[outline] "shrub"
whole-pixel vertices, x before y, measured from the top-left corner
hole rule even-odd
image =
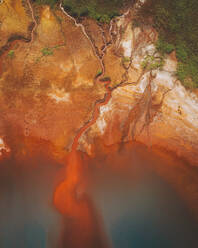
[[[152,18],[154,22],[154,27],[158,30],[159,34],[159,39],[156,45],[157,49],[163,54],[172,52],[175,48],[177,58],[179,62],[178,64],[177,73],[178,78],[184,83],[186,84],[190,82],[189,77],[193,81],[193,85],[198,85],[198,44],[197,40],[198,34],[198,20],[197,16],[198,8],[197,0],[147,0],[141,9],[138,15],[140,19],[143,18],[144,22],[148,21]]]
[[[100,70],[98,70],[96,74],[96,78],[100,76],[101,74],[102,76],[102,71]]]
[[[100,22],[105,23],[109,23],[111,19],[110,16],[109,16],[105,14],[106,15],[102,15],[99,19]]]
[[[120,7],[121,9],[126,3],[130,3],[131,0],[110,0],[112,1],[106,0],[63,0],[63,5],[66,11],[67,11],[74,17],[75,17],[79,18],[84,16],[88,16],[100,22],[107,23],[109,23],[111,19],[112,18],[119,15],[120,11]],[[47,4],[53,7],[60,0],[33,0],[38,4]]]
[[[157,44],[156,42],[156,47],[158,51],[159,51],[163,54],[167,53],[170,54],[175,48],[175,46],[174,45],[167,42],[161,39],[158,39]]]
[[[123,63],[127,63],[130,62],[131,58],[129,57],[122,57],[122,61]]]
[[[184,43],[180,43],[176,45],[176,55],[179,60],[183,62],[187,62],[188,56],[187,48],[186,47]]]
[[[15,53],[14,54],[14,50],[10,50],[8,53],[8,56],[11,58],[13,58]]]
[[[177,70],[177,74],[178,78],[180,81],[184,81],[184,79],[188,76],[187,69],[186,65],[184,63],[180,62],[178,64]]]
[[[43,48],[41,51],[43,56],[46,56],[53,55],[53,49],[51,48],[45,47],[47,48]]]
[[[52,7],[59,1],[57,0],[35,0],[36,3],[40,5],[42,4],[46,4],[51,6]]]
[[[104,1],[98,0],[64,0],[63,3],[64,7],[72,16],[77,17],[88,16],[100,22],[105,23],[109,23],[111,19],[112,18],[119,15],[120,11],[120,7],[121,9],[123,7],[125,3],[129,3],[131,1],[129,0],[110,0],[112,1],[106,0],[102,0]]]
[[[162,68],[164,64],[164,58],[162,57],[156,57],[148,55],[148,56],[145,57],[141,64],[141,67],[144,69],[153,70],[158,69],[162,69]]]

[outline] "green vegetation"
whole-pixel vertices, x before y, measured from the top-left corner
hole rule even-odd
[[[63,5],[66,10],[74,17],[79,18],[84,16],[88,16],[100,22],[105,23],[109,23],[112,18],[119,15],[120,13],[120,8],[121,8],[126,4],[130,3],[132,1],[130,0],[63,0]],[[38,4],[47,4],[51,6],[52,7],[57,3],[60,1],[56,0],[33,0]]]
[[[54,7],[54,5],[59,1],[57,0],[34,0],[37,4],[41,5],[42,4],[51,5],[49,6]]]
[[[141,67],[144,69],[150,70],[161,69],[162,69],[162,68],[164,64],[164,57],[162,56],[156,57],[152,55],[147,55],[144,59],[142,63],[141,62]]]
[[[57,16],[58,21],[61,23],[62,23],[63,19],[59,16]]]
[[[156,44],[156,46],[157,50],[161,52],[163,55],[167,53],[168,54],[169,54],[175,50],[175,46],[172,44],[171,44],[160,38],[159,38]]]
[[[151,16],[154,23],[154,27],[158,30],[159,34],[159,39],[156,45],[158,50],[163,54],[170,53],[174,50],[176,51],[176,55],[179,62],[178,64],[177,73],[178,78],[183,82],[185,86],[190,87],[198,87],[198,20],[197,16],[198,10],[198,5],[197,0],[147,0],[140,11],[139,16],[143,18],[142,21],[149,21]]]
[[[50,48],[46,47],[41,50],[43,56],[46,56],[53,55],[53,48]]]
[[[51,47],[46,47],[41,50],[42,54],[42,56],[46,56],[53,55],[54,48],[55,49],[57,49],[63,46],[65,46],[65,44],[61,44],[63,45],[57,45],[53,47],[49,48]]]
[[[75,17],[79,17],[88,16],[100,22],[105,23],[109,23],[112,18],[119,15],[120,11],[120,7],[121,9],[125,4],[130,2],[130,0],[110,0],[112,1],[106,0],[64,0],[63,3],[64,7],[71,15]]]
[[[15,55],[14,50],[10,50],[8,53],[8,56],[12,59],[14,56]]]
[[[41,59],[41,58],[55,54],[54,53],[54,49],[57,49],[63,46],[65,46],[65,44],[60,44],[62,45],[57,45],[53,47],[45,47],[41,49],[41,51],[42,55],[40,57],[36,58],[36,63],[40,61]]]
[[[102,71],[100,70],[98,70],[96,74],[96,78],[100,76],[101,74],[102,76]]]
[[[122,57],[122,62],[125,63],[129,63],[131,59],[130,57]]]

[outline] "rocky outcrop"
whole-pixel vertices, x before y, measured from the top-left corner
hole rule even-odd
[[[9,136],[15,132],[15,136],[23,136],[28,137],[31,141],[31,137],[39,137],[39,139],[47,140],[56,146],[63,153],[65,153],[65,149],[70,146],[77,130],[90,118],[92,108],[96,99],[103,97],[105,89],[102,85],[94,86],[94,79],[97,72],[100,68],[100,64],[95,56],[89,41],[83,34],[80,28],[76,27],[73,22],[60,11],[54,13],[46,6],[39,8],[39,14],[40,18],[35,33],[34,41],[29,43],[16,42],[11,48],[14,53],[12,57],[8,56],[9,50],[4,56],[1,67],[2,67],[0,83],[1,87],[1,111],[2,115],[1,122],[2,129],[1,134],[6,140],[10,140]]]
[[[127,11],[122,16],[112,20],[111,25],[98,25],[91,20],[83,20],[83,28],[75,23],[61,8],[53,10],[46,6],[32,6],[27,4],[25,8],[20,1],[14,1],[5,0],[0,6],[0,16],[1,24],[0,28],[1,46],[5,45],[9,38],[16,34],[20,34],[24,37],[30,37],[28,27],[32,23],[37,22],[31,32],[31,42],[23,43],[17,40],[12,46],[13,56],[8,56],[9,50],[5,53],[1,63],[0,93],[1,115],[1,137],[12,146],[10,136],[21,137],[26,137],[27,142],[33,138],[45,140],[53,145],[55,152],[55,156],[64,156],[70,148],[75,136],[83,125],[91,119],[94,109],[95,103],[99,100],[104,98],[106,92],[105,85],[96,81],[96,75],[104,72],[103,76],[111,79],[110,89],[111,93],[111,99],[107,104],[100,107],[100,113],[96,123],[89,128],[80,139],[79,148],[92,156],[96,149],[95,141],[99,138],[102,143],[107,146],[132,140],[139,141],[150,147],[157,146],[171,151],[184,158],[194,165],[198,165],[198,102],[197,97],[193,92],[187,91],[175,77],[176,61],[174,54],[166,57],[163,68],[159,68],[161,63],[160,56],[156,51],[154,44],[157,38],[157,32],[149,26],[134,27],[133,23],[134,11],[137,6]]]
[[[188,160],[191,164],[198,165],[198,100],[196,94],[185,89],[177,79],[175,74],[177,63],[174,54],[164,57],[164,64],[162,68],[157,68],[158,58],[160,56],[157,52],[154,45],[157,37],[155,30],[148,26],[132,28],[132,22],[129,22],[123,30],[122,37],[119,45],[120,55],[120,59],[114,55],[113,64],[106,63],[108,74],[113,78],[112,85],[116,84],[116,79],[122,80],[122,76],[118,76],[127,68],[127,78],[126,80],[129,84],[115,89],[112,94],[112,99],[108,104],[100,109],[100,116],[95,124],[87,132],[81,140],[81,149],[88,151],[94,150],[94,140],[97,136],[102,137],[102,141],[107,146],[125,141],[134,140],[139,141],[149,146],[158,146],[175,152],[179,157],[183,157]],[[117,24],[122,26],[126,25],[126,20],[118,20]],[[145,62],[152,58],[148,63],[147,68],[143,68]],[[118,49],[115,40],[112,50]],[[108,61],[111,51],[104,57]],[[129,67],[125,67],[128,62]],[[123,59],[125,64],[123,65]]]

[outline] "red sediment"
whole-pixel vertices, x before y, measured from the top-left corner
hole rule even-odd
[[[93,113],[91,120],[86,123],[79,131],[75,137],[73,143],[71,151],[67,157],[66,166],[66,176],[63,182],[59,184],[56,188],[53,201],[55,206],[62,215],[72,218],[75,220],[77,227],[70,227],[75,229],[69,231],[71,232],[70,239],[72,243],[71,246],[80,247],[90,247],[89,243],[92,238],[95,234],[94,233],[95,227],[99,224],[97,224],[94,216],[93,207],[91,202],[88,196],[85,192],[84,165],[82,160],[81,153],[77,151],[78,143],[81,136],[85,131],[95,123],[100,113],[100,107],[108,103],[111,97],[112,88],[109,88],[110,81],[106,81],[108,82],[104,82],[107,92],[102,100],[98,100],[95,105]],[[78,239],[76,239],[76,232],[78,232]]]
[[[82,126],[78,131],[74,139],[66,164],[66,176],[63,182],[57,186],[54,195],[54,204],[60,213],[65,216],[70,217],[78,223],[78,227],[82,227],[82,232],[78,233],[78,240],[74,239],[72,243],[76,242],[75,247],[88,247],[89,240],[94,231],[93,231],[95,226],[94,221],[93,210],[92,212],[93,207],[91,203],[91,200],[85,192],[85,185],[86,181],[84,177],[84,170],[85,168],[81,157],[81,153],[77,151],[79,139],[84,133],[87,130],[96,122],[98,117],[100,113],[100,107],[107,104],[111,98],[111,93],[113,89],[109,86],[111,82],[107,80],[100,83],[105,83],[104,84],[106,91],[104,98],[96,101],[94,107],[91,119]],[[103,62],[103,57],[108,44],[105,44],[105,48],[102,49],[102,57],[99,56],[95,50],[95,47],[89,37],[86,33],[83,25],[77,23],[74,18],[70,17],[64,10],[62,6],[60,5],[63,12],[73,20],[76,26],[81,27],[82,31],[87,38],[91,43],[93,49],[96,55],[100,62],[102,69],[102,75],[96,79],[96,82],[100,82],[100,78],[104,75],[105,70]],[[87,233],[88,236],[85,237],[81,236],[81,233]]]
[[[80,199],[78,196],[78,190],[82,191],[84,187],[83,178],[83,166],[81,157],[80,152],[77,151],[78,143],[81,136],[85,131],[95,123],[99,115],[100,111],[100,107],[107,104],[110,101],[112,89],[109,87],[110,81],[104,82],[107,92],[102,100],[98,100],[95,105],[92,117],[92,119],[85,124],[78,132],[74,139],[73,144],[66,163],[66,177],[64,181],[59,185],[57,187],[55,191],[54,198],[54,203],[60,213],[64,215],[72,217],[77,219],[81,219],[84,223],[90,218],[89,213],[89,202],[85,196],[85,194],[80,194]]]
[[[110,81],[105,81],[107,82],[104,82],[107,92],[102,100],[100,100],[97,102],[96,102],[92,117],[92,119],[85,124],[79,131],[75,137],[73,143],[71,151],[72,149],[72,151],[77,149],[78,145],[79,138],[80,138],[85,131],[95,123],[99,115],[100,111],[100,107],[107,104],[109,101],[111,97],[111,95],[112,89],[109,87]]]
[[[13,41],[9,41],[9,39],[7,43],[4,47],[1,48],[0,53],[1,58],[0,61],[0,75],[1,75],[3,71],[2,67],[4,66],[2,65],[4,56],[6,56],[6,55],[11,48],[12,50],[12,48],[18,41],[23,40],[26,42],[33,43],[34,39],[34,32],[38,25],[37,24],[36,20],[34,16],[34,12],[30,2],[29,0],[27,2],[31,12],[31,16],[34,23],[34,25],[32,29],[30,34],[31,36],[30,40],[27,38],[20,36],[22,37],[16,37]]]

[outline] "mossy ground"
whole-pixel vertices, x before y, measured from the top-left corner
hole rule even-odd
[[[185,86],[191,88],[198,87],[198,20],[197,15],[198,11],[198,7],[197,0],[154,0],[147,0],[143,6],[139,13],[139,17],[143,22],[151,18],[152,18],[154,23],[154,27],[158,30],[159,34],[159,39],[157,43],[157,48],[162,54],[171,52],[175,49],[178,62],[177,75],[179,79],[183,82]],[[190,84],[186,83],[190,81]]]
[[[106,0],[63,0],[63,5],[64,7],[71,15],[75,17],[79,17],[88,16],[96,20],[101,22],[106,23],[110,22],[111,18],[120,14],[120,10],[124,5],[129,3],[131,1],[129,0],[110,0],[112,1]],[[52,7],[56,4],[57,0],[35,0],[36,3],[41,4],[48,4],[52,6]]]

